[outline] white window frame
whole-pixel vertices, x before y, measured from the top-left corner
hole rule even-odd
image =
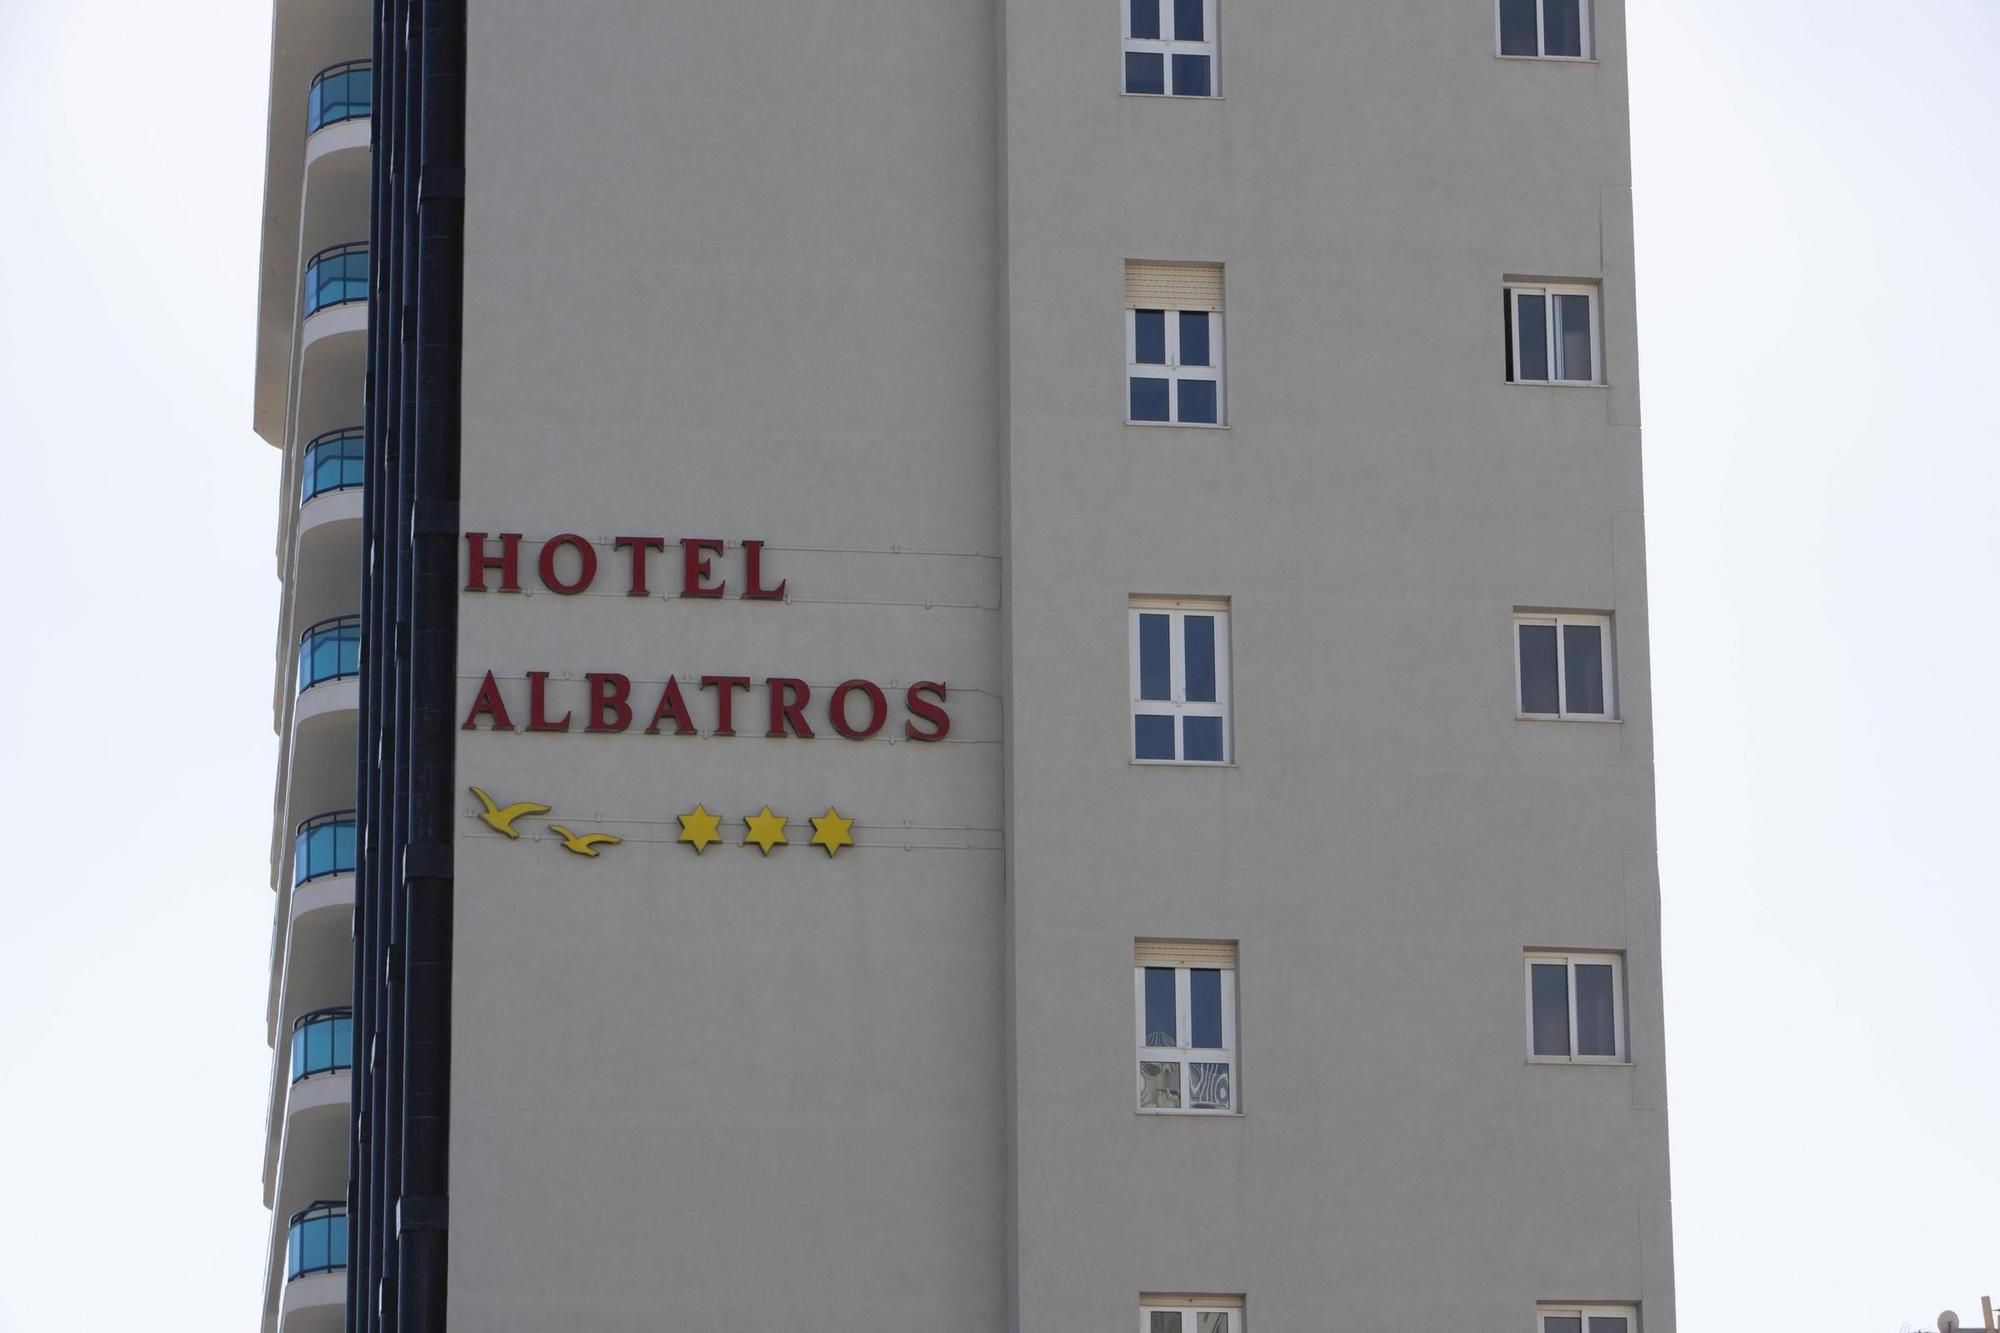
[[[1592,283],[1543,284],[1510,282],[1505,284],[1509,332],[1509,383],[1552,387],[1600,385],[1604,382],[1599,287]],[[1558,339],[1555,297],[1580,295],[1587,297],[1590,323],[1589,343],[1591,358],[1589,378],[1555,377],[1558,365]],[[1524,295],[1544,297],[1545,306],[1544,332],[1546,344],[1544,354],[1551,375],[1545,379],[1526,379],[1520,374],[1521,321],[1518,301]]]
[[[1235,968],[1200,969],[1190,965],[1175,965],[1176,1044],[1172,1046],[1147,1045],[1145,977],[1149,964],[1136,963],[1134,976],[1135,1032],[1139,1058],[1135,1066],[1135,1108],[1143,1115],[1231,1116],[1241,1114],[1242,1095],[1237,1058],[1237,972]],[[1223,1047],[1199,1048],[1186,1043],[1192,1038],[1191,975],[1192,970],[1219,970]],[[1230,1103],[1227,1107],[1194,1107],[1189,1105],[1191,1086],[1190,1062],[1226,1064],[1228,1071]],[[1138,1072],[1139,1063],[1180,1064],[1181,1107],[1148,1107],[1140,1104],[1144,1089],[1143,1075]]]
[[[1202,0],[1204,39],[1182,40],[1178,38],[1138,38],[1131,34],[1131,0],[1118,0],[1120,10],[1119,21],[1122,43],[1117,85],[1122,95],[1150,98],[1161,97],[1181,97],[1203,100],[1221,97],[1217,22],[1219,0]],[[1127,88],[1123,56],[1130,53],[1157,53],[1162,55],[1164,94],[1134,93]],[[1178,55],[1205,55],[1209,61],[1209,94],[1186,94],[1174,91],[1173,56]],[[1154,0],[1159,9],[1159,30],[1164,33],[1174,29],[1174,0]]]
[[[1132,597],[1128,613],[1129,690],[1132,702],[1128,714],[1128,754],[1133,764],[1224,767],[1234,763],[1231,699],[1229,601],[1222,599]],[[1215,702],[1186,700],[1185,620],[1190,615],[1213,617],[1215,621]],[[1141,699],[1140,615],[1165,613],[1169,618],[1170,675],[1168,700]],[[1174,717],[1175,757],[1168,759],[1138,757],[1136,718],[1143,715]],[[1196,760],[1185,758],[1185,735],[1182,720],[1189,717],[1221,718],[1222,754],[1219,760]]]
[[[1628,1333],[1641,1333],[1639,1320],[1640,1314],[1638,1307],[1626,1305],[1569,1305],[1552,1304],[1537,1306],[1537,1333],[1546,1333],[1548,1318],[1578,1318],[1583,1321],[1584,1333],[1589,1333],[1589,1320],[1594,1317],[1605,1318],[1622,1318],[1626,1320]]]
[[[1126,419],[1127,425],[1152,426],[1170,425],[1207,428],[1224,426],[1228,420],[1223,371],[1224,347],[1224,312],[1217,310],[1192,310],[1164,307],[1144,307],[1164,312],[1166,363],[1139,363],[1136,358],[1136,308],[1125,311],[1125,329],[1127,360]],[[1167,421],[1139,420],[1131,417],[1131,380],[1137,377],[1168,379],[1169,415]],[[1205,315],[1209,320],[1210,364],[1185,367],[1180,360],[1180,317],[1183,313]],[[1184,380],[1207,381],[1215,384],[1216,416],[1215,422],[1190,422],[1181,420],[1179,384]]]
[[[1505,52],[1505,40],[1500,11],[1500,0],[1495,0],[1495,53],[1503,59],[1531,59],[1587,63],[1595,61],[1593,0],[1579,0],[1580,22],[1581,54],[1574,56],[1554,55],[1547,53],[1546,26],[1546,0],[1535,0],[1537,53],[1533,57]]]
[[[1513,619],[1513,642],[1515,673],[1514,701],[1519,719],[1573,721],[1616,721],[1618,717],[1616,690],[1616,658],[1612,616],[1601,614],[1542,613],[1517,612]],[[1603,713],[1573,713],[1568,710],[1565,626],[1591,624],[1600,628],[1603,651],[1603,695],[1605,707]],[[1523,710],[1521,632],[1522,626],[1552,626],[1556,629],[1558,705],[1557,713],[1530,713]]]
[[[1626,997],[1622,954],[1607,952],[1572,952],[1530,951],[1525,955],[1523,976],[1526,1026],[1525,1039],[1528,1058],[1531,1063],[1623,1065],[1630,1063],[1626,1018]],[[1577,964],[1610,965],[1612,969],[1613,1018],[1615,1054],[1609,1055],[1578,1055],[1578,1006],[1576,988]],[[1558,1056],[1537,1053],[1535,1049],[1535,1026],[1533,969],[1537,965],[1562,964],[1566,968],[1568,1019],[1568,1055]]]
[[[1178,1313],[1183,1315],[1183,1333],[1197,1333],[1197,1315],[1222,1313],[1227,1316],[1226,1333],[1245,1333],[1243,1303],[1240,1297],[1227,1298],[1192,1296],[1147,1296],[1141,1298],[1139,1333],[1151,1333],[1151,1315],[1158,1313]]]

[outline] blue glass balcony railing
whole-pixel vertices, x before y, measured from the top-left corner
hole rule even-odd
[[[341,1006],[311,1011],[295,1020],[292,1032],[292,1082],[297,1082],[312,1076],[352,1069],[352,1013],[349,1007]]]
[[[367,301],[369,291],[369,254],[367,244],[363,242],[328,247],[314,254],[307,262],[304,280],[304,314],[307,318],[321,310],[342,304]]]
[[[345,428],[321,434],[310,441],[305,448],[301,472],[301,505],[323,494],[360,486],[364,477],[364,435],[360,428]]]
[[[298,663],[298,688],[301,693],[317,685],[358,675],[361,644],[361,623],[357,616],[343,616],[319,622],[306,629],[301,636]]]
[[[330,875],[354,873],[356,865],[356,824],[353,810],[323,814],[304,821],[298,827],[295,842],[295,885],[302,885],[311,880]]]
[[[344,1202],[318,1201],[292,1215],[289,1225],[287,1272],[287,1281],[314,1274],[344,1270],[347,1265],[347,1210]]]
[[[357,60],[330,67],[314,76],[309,95],[307,130],[308,136],[322,128],[348,120],[368,117],[371,113],[372,87],[372,72],[369,60]]]

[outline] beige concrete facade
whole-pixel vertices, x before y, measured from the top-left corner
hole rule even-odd
[[[1142,1296],[1233,1298],[1234,1333],[1445,1325],[1535,1332],[1544,1306],[1626,1308],[1645,1333],[1674,1333],[1623,6],[1597,0],[1589,60],[1499,57],[1493,0],[1333,6],[1300,0],[1219,0],[1212,17],[1218,98],[1123,94],[1120,0],[908,0],[696,6],[470,0],[460,526],[491,556],[517,533],[518,593],[469,559],[460,603],[451,1095],[449,1318],[460,1329],[1032,1333],[1141,1327]],[[1141,939],[1235,943],[1232,1113],[1142,1115],[1135,1091],[1135,949]],[[1129,261],[1222,266],[1223,420],[1215,426],[1128,423],[1125,275]],[[1134,763],[1132,598],[1226,604],[1228,764]],[[1525,610],[1609,616],[1617,708],[1606,722],[1520,717],[1513,621]],[[1530,1059],[1522,960],[1536,950],[1617,957],[1625,1059],[1583,1064]],[[1567,284],[1594,292],[1596,383],[1509,383],[1507,284]],[[317,431],[351,350],[294,322],[290,448]],[[882,690],[883,727],[863,740],[838,735],[830,696],[855,679]],[[509,839],[482,819],[472,785],[529,812]],[[855,823],[835,855],[809,841],[830,807]],[[747,846],[748,816],[783,815],[787,845]],[[697,804],[723,820],[705,851],[681,839]],[[658,538],[640,596],[627,538]],[[553,827],[620,838],[576,855]],[[287,606],[334,588],[294,569]],[[280,842],[305,814],[281,787]],[[661,702],[676,680],[692,735]]]

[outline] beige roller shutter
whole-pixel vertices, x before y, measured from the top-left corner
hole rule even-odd
[[[1238,944],[1233,941],[1203,941],[1142,939],[1135,942],[1135,961],[1138,966],[1165,966],[1228,969],[1237,968]]]
[[[1217,264],[1167,263],[1128,261],[1126,265],[1126,309],[1159,309],[1221,312],[1223,308],[1223,267]]]

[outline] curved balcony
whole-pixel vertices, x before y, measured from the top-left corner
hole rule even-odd
[[[318,815],[299,823],[295,840],[295,887],[327,876],[354,873],[356,866],[356,832],[355,811],[349,810]]]
[[[317,252],[307,261],[303,286],[304,301],[303,316],[308,319],[323,311],[339,306],[359,303],[365,305],[369,294],[369,251],[365,241],[331,246]]]
[[[294,1020],[292,1035],[292,1082],[296,1083],[317,1075],[350,1070],[352,1065],[352,1011],[347,1005],[314,1010]]]
[[[360,428],[349,427],[326,432],[312,439],[305,447],[301,468],[301,506],[320,496],[362,486],[365,469],[364,434]]]
[[[344,1270],[347,1263],[347,1211],[345,1202],[321,1200],[294,1213],[289,1220],[286,1279],[290,1281],[314,1274]]]
[[[371,114],[372,96],[372,72],[370,60],[348,61],[325,69],[314,76],[309,93],[306,134],[311,135],[326,127],[351,120],[368,118]]]
[[[361,623],[357,616],[342,616],[318,622],[302,632],[298,657],[298,689],[301,694],[317,685],[358,676],[360,663]]]

